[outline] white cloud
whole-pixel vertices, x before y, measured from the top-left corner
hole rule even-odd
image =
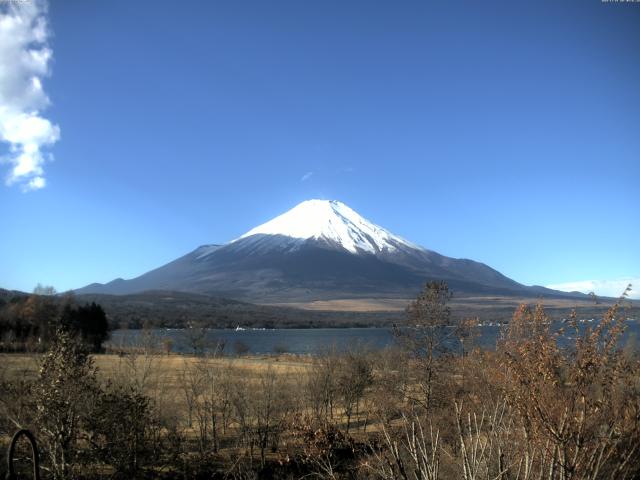
[[[34,190],[42,188],[46,185],[46,179],[40,176],[32,178],[26,185],[25,188],[29,190]]]
[[[584,293],[594,292],[596,295],[604,297],[619,297],[625,290],[628,285],[632,284],[632,289],[629,293],[628,298],[640,299],[640,278],[636,277],[629,277],[613,280],[587,280],[548,285],[546,286],[552,289],[569,292],[574,291],[578,291]]]
[[[10,164],[10,169],[6,179],[7,185],[19,184],[24,191],[40,189],[46,185],[43,166],[52,156],[43,152],[43,148],[52,145],[60,139],[60,128],[41,115],[50,102],[42,86],[42,79],[49,74],[49,65],[52,53],[48,45],[47,5],[45,0],[0,1],[0,141],[9,144],[9,153],[0,159],[1,163]]]
[[[306,181],[313,176],[314,172],[313,171],[309,171],[302,176],[300,180],[301,182],[305,182]]]

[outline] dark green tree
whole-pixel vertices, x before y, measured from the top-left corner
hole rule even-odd
[[[83,342],[89,346],[93,352],[97,352],[102,351],[102,343],[109,337],[109,327],[105,312],[102,307],[94,302],[90,304],[80,305],[80,306],[69,303],[63,308],[60,319],[61,326],[71,334],[80,336]]]

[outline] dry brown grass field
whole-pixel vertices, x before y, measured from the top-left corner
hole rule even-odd
[[[568,316],[572,309],[577,309],[587,315],[601,316],[605,311],[615,303],[615,299],[602,299],[598,305],[591,298],[544,298],[501,296],[471,296],[465,295],[452,297],[450,303],[453,314],[459,317],[478,317],[489,320],[509,319],[520,304],[535,304],[539,302],[543,302],[548,312],[554,316]],[[403,312],[413,299],[409,298],[350,298],[348,299],[331,299],[308,302],[276,303],[272,305],[298,308],[306,310],[321,311],[356,312]]]
[[[311,361],[308,357],[291,355],[276,355],[204,358],[190,355],[153,353],[147,355],[141,354],[133,354],[130,359],[127,355],[109,354],[97,354],[91,356],[101,377],[106,380],[117,374],[125,373],[127,370],[131,372],[139,372],[147,368],[164,380],[169,388],[177,388],[177,372],[194,365],[197,362],[205,362],[209,365],[220,368],[233,367],[250,375],[270,369],[280,374],[300,374],[309,370]],[[30,379],[36,378],[38,372],[41,355],[24,353],[0,353],[0,371],[8,378],[14,378],[18,377]]]
[[[200,357],[180,354],[142,353],[132,351],[126,354],[99,354],[91,356],[101,382],[110,382],[132,384],[151,397],[165,410],[181,420],[187,416],[184,398],[185,380],[182,374],[196,369],[223,372],[233,372],[233,375],[254,383],[269,371],[283,380],[292,388],[310,372],[311,360],[307,357],[300,357],[288,354],[282,355],[230,357]],[[5,354],[0,354],[0,377],[6,380],[36,380],[42,359],[42,354]],[[190,434],[195,434],[195,427],[188,429]]]
[[[100,384],[121,386],[141,394],[153,405],[155,421],[179,430],[186,457],[196,456],[203,461],[210,461],[210,455],[215,452],[217,468],[228,468],[250,452],[259,464],[278,463],[300,450],[300,433],[285,432],[299,417],[312,418],[314,411],[306,390],[313,375],[314,359],[287,354],[262,356],[218,357],[196,356],[131,350],[120,354],[99,354],[90,356]],[[37,382],[44,354],[0,354],[0,380],[6,384]],[[349,413],[350,428],[353,438],[366,438],[365,433],[380,430],[371,420],[367,429],[357,428],[370,413],[363,411]],[[347,422],[345,410],[335,399],[331,414],[332,420],[338,429],[345,429]],[[0,436],[0,446],[6,445],[15,427],[30,427],[29,422],[4,429]],[[258,442],[253,436],[273,436],[280,445],[277,449]],[[11,406],[7,406],[6,398],[0,401],[0,415],[12,417]],[[89,469],[94,477],[99,471],[111,476],[115,469],[102,467]],[[168,473],[162,468],[157,473]],[[314,394],[322,394],[317,389]]]

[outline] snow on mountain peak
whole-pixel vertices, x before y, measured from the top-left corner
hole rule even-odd
[[[420,248],[383,228],[365,219],[342,202],[323,200],[307,200],[281,215],[253,229],[241,236],[238,240],[257,234],[281,235],[299,239],[306,239],[323,240],[335,243],[352,253],[364,252],[375,253],[384,251],[393,252],[401,245],[413,248]]]

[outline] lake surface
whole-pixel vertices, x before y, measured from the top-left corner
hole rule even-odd
[[[138,347],[150,345],[160,348],[170,342],[172,352],[183,353],[194,353],[194,347],[208,351],[223,347],[223,352],[227,354],[241,353],[262,354],[282,353],[305,354],[316,354],[329,349],[344,351],[360,347],[374,349],[380,349],[393,345],[395,340],[391,328],[320,328],[318,329],[251,329],[241,330],[219,329],[194,330],[184,329],[122,330],[113,331],[108,345],[115,348],[122,347]],[[485,325],[478,328],[477,344],[483,348],[491,349],[495,347],[496,341],[501,335],[502,327],[498,325]],[[633,320],[627,322],[627,329],[623,339],[623,343],[640,335],[640,323]],[[582,328],[595,324],[590,322],[581,323]],[[459,348],[452,337],[451,348]]]

